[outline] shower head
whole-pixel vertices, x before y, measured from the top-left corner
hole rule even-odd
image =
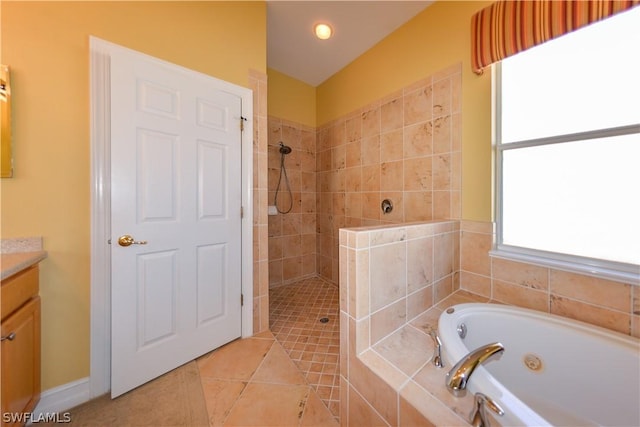
[[[291,153],[292,150],[291,147],[284,145],[281,141],[280,143],[280,150],[279,148],[280,153],[285,155]]]

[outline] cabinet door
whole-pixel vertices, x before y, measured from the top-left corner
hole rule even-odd
[[[40,397],[40,297],[35,297],[2,322],[1,329],[2,338],[14,333],[13,339],[2,340],[0,357],[1,365],[2,414],[11,414],[32,411]]]

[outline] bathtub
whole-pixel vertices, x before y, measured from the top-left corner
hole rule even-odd
[[[469,393],[482,392],[500,405],[505,412],[503,416],[490,415],[501,426],[640,426],[640,340],[605,329],[553,315],[516,307],[493,304],[472,303],[455,305],[444,311],[439,319],[438,333],[442,343],[442,355],[446,371],[472,350],[489,343],[501,342],[506,350],[500,355],[495,355],[474,371],[466,385]],[[461,338],[457,330],[463,323],[466,330],[466,338]]]

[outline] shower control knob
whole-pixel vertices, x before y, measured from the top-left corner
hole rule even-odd
[[[381,207],[383,214],[387,214],[391,212],[393,209],[393,205],[390,199],[384,199],[381,204]]]

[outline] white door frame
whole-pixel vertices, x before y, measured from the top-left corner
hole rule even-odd
[[[91,191],[91,249],[90,261],[91,265],[90,304],[90,399],[106,393],[110,390],[111,362],[111,284],[110,271],[111,265],[109,239],[110,231],[110,52],[127,48],[90,36],[90,119]],[[230,92],[237,94],[242,100],[242,114],[246,119],[242,136],[242,202],[244,213],[242,220],[241,289],[245,303],[242,307],[242,338],[253,335],[253,134],[253,94],[250,89],[224,82]],[[138,52],[135,53],[155,61],[160,61]]]

